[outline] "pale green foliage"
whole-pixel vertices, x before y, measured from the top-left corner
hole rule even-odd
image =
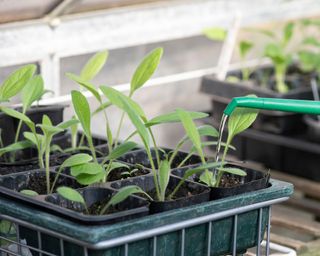
[[[98,74],[105,64],[107,60],[108,56],[108,51],[97,52],[93,57],[92,56],[89,60],[85,65],[81,71],[80,78],[86,81],[90,81],[91,80]]]
[[[153,74],[157,68],[160,62],[161,58],[163,54],[163,49],[161,48],[157,48],[152,51],[144,58],[135,71],[132,77],[131,82],[130,95],[131,95],[138,89],[144,85],[150,78]]]
[[[36,66],[32,64],[30,64],[22,67],[15,71],[7,77],[7,78],[2,84],[0,88],[0,101],[7,101],[21,91],[26,84],[27,84],[34,74],[36,70]]]
[[[203,33],[208,39],[218,41],[224,41],[227,35],[227,31],[225,29],[217,27],[211,27],[213,28],[208,28],[203,30]]]

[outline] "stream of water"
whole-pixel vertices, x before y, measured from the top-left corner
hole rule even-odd
[[[223,113],[219,127],[219,132],[218,141],[216,147],[216,152],[215,161],[218,162],[219,160],[220,153],[221,147],[221,145],[223,133],[227,119],[228,119],[228,116],[224,114]]]

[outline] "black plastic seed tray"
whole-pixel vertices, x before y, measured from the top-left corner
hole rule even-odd
[[[137,217],[148,215],[149,211],[148,204],[146,200],[133,196],[130,197],[121,204],[119,204],[120,209],[118,213],[99,216],[88,216],[78,211],[82,210],[80,205],[76,203],[74,204],[70,203],[66,209],[61,206],[66,206],[66,200],[63,200],[59,195],[55,194],[44,195],[46,194],[44,193],[34,197],[27,196],[19,192],[24,189],[30,189],[29,185],[34,176],[37,180],[45,177],[45,170],[34,170],[32,171],[25,172],[9,175],[0,176],[0,195],[6,198],[10,198],[17,202],[20,202],[28,206],[61,216],[71,220],[80,222],[87,225],[98,224],[103,224],[126,220]],[[63,186],[71,187],[78,190],[82,194],[89,205],[95,203],[104,196],[111,196],[118,191],[109,187],[108,183],[101,187],[89,187],[83,188],[83,186],[77,183],[75,179],[69,176],[61,174],[58,179],[56,187]],[[128,205],[134,205],[133,209],[129,209]],[[54,177],[55,172],[51,170],[51,175]]]

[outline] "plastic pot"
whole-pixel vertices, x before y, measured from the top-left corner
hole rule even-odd
[[[28,201],[34,201],[32,197],[27,197],[18,192],[25,189],[36,191],[40,195],[47,194],[46,185],[46,175],[45,170],[41,169],[39,170],[35,170],[18,173],[0,176],[0,194],[4,194],[10,196],[19,200]],[[61,174],[57,180],[55,188],[62,186],[66,186],[71,187],[75,189],[83,187],[83,186],[77,183],[76,180],[68,176]],[[56,173],[52,169],[50,172],[50,180],[51,185],[55,177]]]
[[[150,201],[150,213],[152,214],[172,210],[205,202],[209,200],[210,193],[210,189],[206,186],[189,181],[186,181],[182,188],[177,193],[177,198],[173,200],[163,202],[155,201]],[[140,187],[149,194],[155,195],[155,187],[153,178],[152,174],[148,176],[134,178],[115,182],[111,183],[110,187],[117,189],[130,185],[136,185]],[[169,191],[173,191],[181,179],[177,177],[171,176],[170,177],[168,188]],[[192,196],[186,196],[183,192],[183,190],[192,193]]]
[[[299,99],[313,99],[312,92],[310,85],[311,74],[305,74],[298,71],[296,67],[292,67],[289,71],[289,77],[286,82],[292,89],[287,93],[278,93],[271,89],[274,85],[272,78],[269,82],[269,88],[263,87],[261,85],[261,77],[263,72],[274,72],[270,67],[264,67],[255,70],[251,76],[250,82],[231,82],[218,80],[214,75],[206,76],[203,78],[201,86],[201,91],[210,95],[212,99],[212,111],[214,120],[218,122],[220,121],[223,111],[232,98],[250,94],[254,94],[259,97],[272,98]],[[280,112],[278,111],[261,111],[253,126],[256,129],[279,134],[291,133],[296,131],[300,131],[305,128],[301,114]],[[233,76],[240,77],[240,71],[228,72],[228,76]],[[296,71],[298,75],[293,75]]]
[[[143,149],[139,149],[141,150],[136,150],[123,155],[123,156],[118,159],[118,160],[129,163],[134,164],[139,164],[144,166],[148,168],[152,168],[147,154],[145,150]],[[188,154],[188,153],[180,151],[179,151],[174,159],[172,163],[171,168],[176,168],[184,159]],[[182,165],[185,166],[196,164],[201,162],[201,160],[198,155],[193,155]],[[165,157],[165,155],[162,151],[162,150],[168,153],[173,150],[165,148],[162,148],[159,152],[160,158],[162,161]],[[157,164],[155,150],[152,149],[151,153],[152,153],[153,160],[156,167],[157,169]]]
[[[221,187],[211,188],[210,199],[213,200],[227,197],[237,195],[244,193],[250,192],[266,188],[268,185],[270,176],[264,173],[259,171],[246,168],[242,165],[231,164],[226,167],[234,167],[242,169],[248,174],[244,177],[242,177],[225,173],[222,178],[229,179],[236,179],[240,183],[231,187]],[[186,167],[184,168],[179,168],[172,171],[172,174],[182,178],[186,171],[193,167]],[[193,175],[190,179],[195,182],[199,182],[199,175]]]
[[[14,142],[15,136],[14,118],[11,117],[7,115],[2,112],[0,112],[0,120],[1,138],[2,142],[4,146],[6,146]]]
[[[311,141],[318,142],[320,142],[320,121],[318,117],[319,116],[311,115],[304,115],[303,118],[304,121],[307,126],[307,139]]]
[[[141,198],[134,196],[130,196],[125,200],[112,208],[112,212],[101,215],[97,213],[88,215],[85,212],[83,205],[65,199],[58,194],[54,194],[46,196],[45,200],[51,204],[59,206],[62,215],[67,216],[72,219],[81,222],[85,224],[95,224],[99,225],[104,224],[110,224],[118,222],[148,215],[149,210],[147,201]],[[79,190],[83,197],[89,210],[95,204],[101,202],[105,202],[101,205],[104,205],[117,191],[109,188],[93,187],[87,187]]]
[[[249,160],[261,163],[265,165],[265,167],[316,181],[320,181],[319,167],[320,151],[320,144],[315,141],[310,141],[305,133],[297,134],[295,136],[281,135],[269,133],[252,129],[247,129],[247,130],[237,135],[232,144],[236,147],[236,151],[230,150],[229,152],[241,160]],[[206,119],[204,123],[213,122],[212,119]]]

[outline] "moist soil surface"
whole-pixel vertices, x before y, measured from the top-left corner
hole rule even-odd
[[[102,214],[101,213],[101,211],[109,201],[110,199],[110,197],[108,197],[103,200],[97,202],[88,207],[89,214],[85,211],[82,212],[87,215],[102,215],[110,214],[122,211],[129,210],[129,207],[121,207],[121,210],[118,204],[117,205],[108,207],[108,209]]]
[[[0,175],[4,175],[9,174],[38,169],[40,168],[36,159],[30,159],[30,161],[24,160],[20,161],[18,160],[13,164],[0,162]],[[66,159],[72,154],[54,154],[50,156],[50,166],[54,166],[61,165],[65,159]]]
[[[45,175],[41,175],[31,174],[26,188],[23,189],[25,189],[32,190],[36,192],[41,195],[43,195],[47,194],[46,179]],[[75,189],[83,187],[74,180],[73,179],[60,176],[60,177],[56,183],[55,189],[56,188],[60,186],[67,186]],[[54,181],[55,176],[54,175],[50,175],[50,182],[51,186]]]
[[[311,73],[304,72],[295,66],[291,66],[288,70],[286,76],[285,82],[289,89],[290,90],[309,86],[309,85],[312,75]],[[272,68],[266,68],[262,69],[258,69],[251,73],[249,81],[255,85],[260,85],[269,89],[276,91],[276,84],[275,80],[274,71]],[[233,74],[230,76],[235,76],[239,78],[240,79],[242,79],[242,76],[240,72],[238,73]]]
[[[167,200],[165,201],[172,201],[183,198],[188,198],[201,193],[204,191],[204,188],[199,186],[195,186],[191,187],[184,183],[170,200],[165,199]],[[149,196],[150,196],[155,200],[157,200],[156,188],[153,189],[147,192]],[[166,199],[173,191],[173,190],[169,188],[167,188],[166,193]],[[148,199],[145,195],[141,194],[138,195],[147,199]]]
[[[242,177],[229,175],[230,174],[224,174],[221,179],[220,186],[218,187],[224,188],[228,188],[237,186],[243,184]]]
[[[119,168],[115,169],[109,173],[107,180],[108,182],[125,179],[129,178],[134,177],[145,175],[149,173],[149,171],[140,168],[130,167],[130,169],[124,168]],[[134,170],[134,169],[138,169],[139,170]]]

